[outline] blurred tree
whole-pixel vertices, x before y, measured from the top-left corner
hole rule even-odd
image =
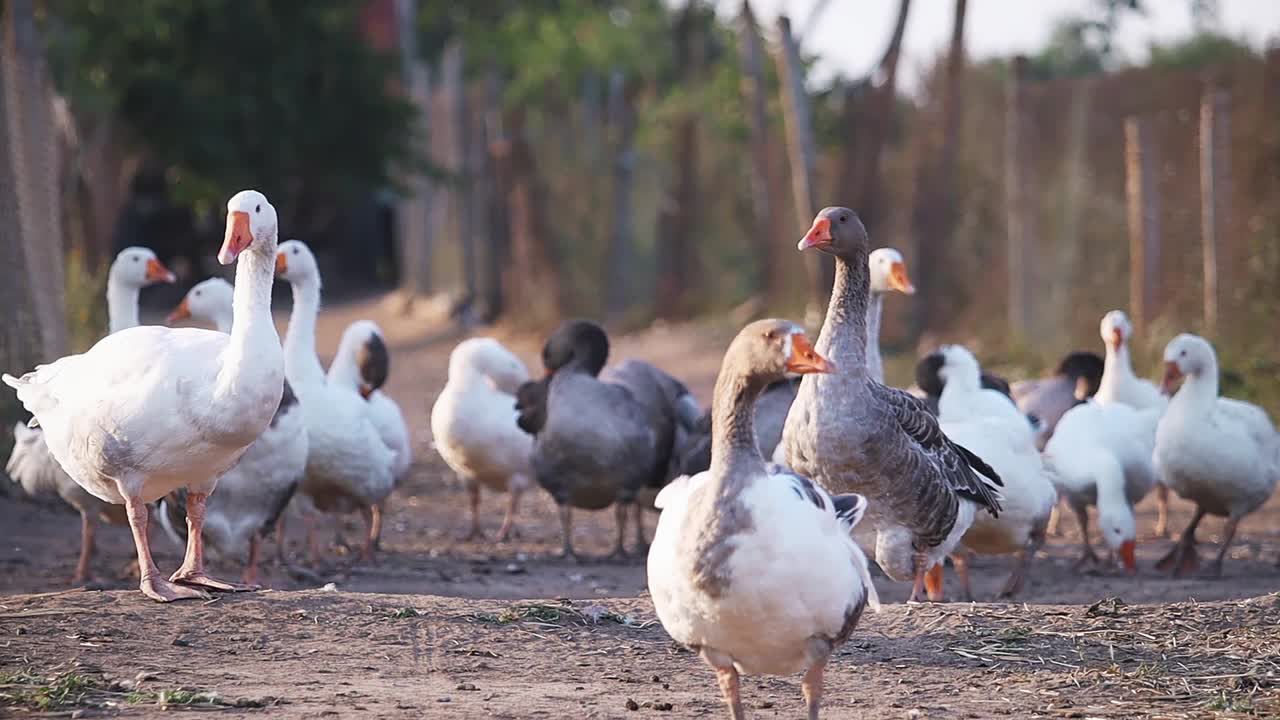
[[[1178,70],[1192,70],[1215,64],[1240,60],[1255,56],[1253,49],[1247,44],[1225,35],[1212,32],[1201,32],[1183,39],[1161,44],[1151,44],[1148,67]]]
[[[221,0],[49,0],[63,26],[50,49],[58,84],[79,104],[91,102],[120,118],[135,143],[166,163],[174,195],[200,212],[214,212],[235,189],[258,186],[274,199],[289,233],[307,234],[332,225],[342,198],[391,184],[397,164],[413,163],[419,155],[409,129],[412,107],[388,89],[386,79],[396,68],[395,60],[371,49],[358,32],[359,4],[341,0],[290,0],[228,4]]]

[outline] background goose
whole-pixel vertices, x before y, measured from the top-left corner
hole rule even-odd
[[[203,539],[222,557],[245,557],[242,582],[256,583],[262,540],[275,529],[305,473],[308,442],[302,410],[290,385],[286,379],[280,403],[268,427],[245,453],[237,464],[220,478],[217,491],[207,502]],[[192,287],[168,318],[169,323],[190,319],[211,324],[220,332],[230,334],[232,327],[233,286],[222,278],[210,278]],[[181,489],[161,500],[160,520],[167,533],[180,545],[186,542],[186,492]],[[284,538],[278,535],[278,555],[283,556]]]
[[[1218,396],[1219,371],[1214,349],[1204,338],[1183,333],[1166,345],[1164,385],[1167,390],[1180,378],[1185,378],[1157,425],[1154,460],[1160,482],[1196,505],[1195,515],[1173,548],[1156,566],[1177,575],[1198,567],[1195,532],[1206,513],[1226,518],[1221,546],[1210,570],[1215,577],[1221,576],[1223,561],[1233,540],[1239,520],[1262,505],[1272,494],[1280,477],[1280,437],[1265,410],[1255,405]]]
[[[848,208],[830,207],[820,211],[798,249],[816,248],[836,257],[836,280],[816,350],[838,364],[835,373],[805,376],[786,422],[783,437],[787,466],[834,493],[859,492],[867,496],[878,532],[876,560],[891,578],[902,580],[915,577],[912,599],[920,597],[927,571],[953,550],[979,510],[999,514],[998,476],[983,460],[947,438],[922,400],[870,379],[865,360],[867,306],[869,293],[866,231],[858,217]]]
[[[1075,514],[1081,530],[1082,552],[1078,567],[1099,562],[1090,540],[1088,506],[1097,506],[1099,529],[1105,543],[1130,574],[1136,572],[1136,527],[1133,508],[1152,488],[1155,478],[1151,460],[1154,441],[1154,429],[1159,417],[1159,409],[1136,410],[1124,405],[1104,405],[1093,400],[1078,405],[1063,415],[1045,449],[1044,456],[1059,494]]]
[[[978,513],[951,557],[966,600],[972,600],[967,562],[970,551],[986,555],[1018,554],[1017,563],[1000,593],[1000,597],[1011,597],[1021,591],[1031,562],[1044,541],[1049,516],[1058,496],[1048,477],[1026,417],[1001,392],[981,388],[979,364],[970,351],[960,345],[947,345],[938,350],[944,361],[938,373],[944,384],[940,399],[939,423],[947,437],[976,453],[998,473],[1004,484],[1001,493],[1001,511],[998,517],[987,513]]]
[[[563,535],[563,554],[573,558],[571,508],[602,509],[614,503],[618,531],[613,555],[623,556],[628,507],[635,505],[637,544],[642,549],[645,543],[637,499],[642,488],[660,486],[667,477],[679,413],[671,404],[659,376],[666,374],[644,362],[628,361],[601,378],[597,377],[607,361],[609,346],[604,330],[590,321],[573,320],[563,323],[545,343],[542,354],[549,376],[524,386],[517,393],[521,427],[535,432],[532,459],[535,480],[552,495],[559,508]]]
[[[532,482],[532,438],[527,429],[517,425],[516,397],[513,390],[528,380],[529,374],[523,362],[497,340],[490,338],[471,338],[458,344],[450,354],[447,383],[432,408],[431,425],[436,449],[467,487],[471,501],[471,528],[467,538],[482,538],[480,515],[481,488],[509,493],[509,505],[496,540],[505,541],[513,531],[520,497]],[[525,398],[527,407],[542,406]],[[525,420],[531,427],[536,424],[534,420]]]
[[[1020,410],[1027,414],[1038,418],[1043,425],[1043,430],[1038,440],[1038,447],[1043,450],[1063,414],[1080,402],[1091,397],[1097,392],[1104,368],[1103,358],[1092,352],[1073,352],[1066,355],[1059,363],[1052,376],[1046,378],[1019,381],[1011,386],[1012,396]]]
[[[242,191],[229,200],[226,236],[218,257],[223,265],[238,261],[235,303],[236,321],[231,335],[193,328],[137,327],[109,335],[83,354],[65,357],[18,378],[2,376],[45,430],[46,443],[59,463],[77,483],[101,500],[125,505],[138,553],[142,593],[158,601],[208,596],[200,588],[243,591],[247,586],[215,580],[204,573],[202,529],[206,502],[220,475],[233,466],[269,423],[281,400],[284,376],[279,340],[269,311],[277,226],[275,209],[257,191]],[[165,581],[152,560],[147,534],[149,514],[147,503],[186,486],[189,539],[184,564]]]
[[[57,462],[45,442],[42,429],[19,423],[14,430],[14,446],[6,465],[6,473],[30,495],[57,494],[81,515],[81,532],[80,555],[71,582],[77,584],[87,580],[95,546],[94,537],[98,519],[122,526],[128,522],[124,507],[100,500],[76,483]],[[130,246],[119,253],[109,269],[106,289],[109,333],[139,326],[139,296],[141,288],[157,283],[172,283],[176,278],[158,259],[152,249]]]
[[[907,391],[923,401],[931,412],[936,415],[939,411],[939,401],[946,382],[939,374],[945,360],[940,351],[934,351],[918,360],[914,369],[916,381],[915,385]],[[980,377],[980,386],[985,390],[995,391],[1007,397],[1012,404],[1009,384],[1004,378],[981,370]]]
[[[915,288],[908,275],[905,261],[896,249],[885,247],[873,251],[868,258],[871,299],[867,312],[867,363],[871,377],[884,383],[883,364],[880,349],[880,330],[885,295],[896,292],[910,295],[915,293]],[[780,444],[785,421],[800,384],[800,377],[784,377],[770,384],[758,397],[755,408],[755,425],[759,449],[764,457],[782,464],[785,453],[780,451]],[[710,415],[708,411],[700,421],[688,440],[680,444],[681,451],[680,474],[692,474],[706,470],[710,464]]]
[[[1153,383],[1134,375],[1130,355],[1129,342],[1133,334],[1133,328],[1126,314],[1118,309],[1105,314],[1100,323],[1100,333],[1106,348],[1104,371],[1095,397],[1099,403],[1106,404],[1121,403],[1140,410],[1153,407],[1164,408],[1169,401]],[[1164,537],[1168,531],[1168,488],[1158,482],[1155,488],[1158,514],[1155,535]]]
[[[340,514],[359,510],[369,526],[362,552],[365,561],[373,561],[381,504],[394,489],[396,453],[385,443],[372,417],[371,407],[354,386],[328,382],[315,350],[315,325],[320,303],[320,277],[313,253],[302,241],[292,240],[280,244],[275,263],[276,274],[291,283],[294,302],[284,346],[286,374],[302,405],[309,444],[305,477],[300,487],[309,552],[313,563],[319,561],[320,550],[315,532],[315,511]]]
[[[753,424],[756,396],[785,372],[824,373],[832,367],[811,348],[801,329],[785,320],[763,320],[744,327],[725,354],[713,397],[713,462],[709,471],[674,481],[657,498],[662,511],[647,565],[648,584],[658,618],[671,637],[696,651],[714,669],[732,718],[742,718],[739,673],[787,674],[804,670],[802,686],[810,718],[817,718],[822,696],[824,668],[834,649],[850,637],[866,605],[880,607],[863,555],[850,534],[867,506],[861,495],[831,496],[802,476],[767,467],[758,449]]]
[[[405,419],[398,403],[380,389],[390,376],[390,357],[383,333],[376,323],[368,320],[356,320],[345,329],[327,376],[328,384],[355,390],[368,402],[368,415],[383,442],[394,454],[392,470],[395,485],[399,485],[407,475],[412,462],[412,444]],[[382,503],[370,506],[371,533],[375,550],[379,549],[383,512]]]

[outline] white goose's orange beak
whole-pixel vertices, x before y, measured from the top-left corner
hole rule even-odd
[[[224,242],[218,255],[219,262],[225,266],[235,262],[237,256],[252,244],[253,238],[250,226],[250,219],[248,213],[243,211],[232,211],[228,215]]]
[[[916,291],[908,275],[905,263],[898,261],[891,263],[888,279],[888,284],[891,289],[905,294],[912,295]]]
[[[823,248],[831,245],[833,239],[831,233],[830,226],[831,224],[828,218],[819,216],[815,219],[810,229],[801,240],[798,244],[798,250],[802,251],[812,248]]]
[[[282,251],[276,254],[275,263],[275,276],[282,276],[287,273],[288,269],[287,257]]]
[[[1126,540],[1121,545],[1118,552],[1120,558],[1123,566],[1127,574],[1132,575],[1136,574],[1137,570],[1136,558],[1135,554],[1136,544],[1135,540]]]
[[[1183,374],[1177,363],[1173,361],[1166,361],[1164,372],[1160,389],[1163,394],[1170,396],[1174,393],[1178,381],[1182,378]]]
[[[148,282],[155,283],[161,282],[166,283],[174,283],[176,280],[176,276],[154,257],[147,260],[145,268],[145,278]]]
[[[794,333],[791,337],[791,352],[786,363],[786,371],[798,374],[829,373],[836,371],[835,365],[816,352],[808,340],[806,335],[802,333]]]
[[[1124,343],[1124,336],[1122,331],[1119,327],[1112,329],[1112,348],[1118,351]]]
[[[166,318],[166,324],[171,324],[191,318],[191,315],[187,298],[184,297],[180,303]]]

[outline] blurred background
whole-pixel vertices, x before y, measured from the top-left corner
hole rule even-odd
[[[0,366],[12,372],[88,346],[105,332],[104,272],[118,248],[152,246],[181,281],[145,296],[156,308],[173,305],[189,285],[215,273],[227,197],[246,186],[263,190],[280,210],[282,238],[304,238],[320,256],[329,302],[384,292],[397,312],[469,325],[496,323],[539,331],[568,314],[601,318],[619,330],[704,318],[735,325],[761,314],[816,318],[826,302],[831,269],[793,249],[817,208],[833,203],[857,209],[874,241],[903,251],[919,294],[889,303],[883,343],[900,357],[889,378],[905,385],[917,351],[946,338],[971,342],[987,364],[1036,373],[1071,348],[1099,349],[1098,320],[1110,308],[1126,308],[1138,327],[1136,367],[1145,373],[1173,332],[1193,329],[1215,340],[1224,359],[1226,394],[1276,400],[1280,251],[1280,3],[1264,0],[587,0],[4,0],[0,56]],[[13,396],[0,392],[0,420],[18,416]]]

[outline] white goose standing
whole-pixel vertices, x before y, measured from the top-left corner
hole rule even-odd
[[[316,352],[315,329],[319,309],[321,282],[315,257],[305,244],[297,240],[290,240],[280,244],[275,263],[276,274],[292,285],[294,303],[284,345],[286,374],[303,407],[309,442],[306,476],[301,486],[308,546],[312,562],[318,562],[320,553],[315,534],[315,510],[333,513],[344,513],[359,509],[369,525],[362,553],[365,561],[372,561],[381,513],[381,504],[394,489],[396,455],[383,440],[371,417],[369,405],[354,388],[328,382]]]
[[[304,474],[308,449],[308,441],[302,410],[287,379],[281,401],[269,426],[245,453],[239,462],[220,479],[218,493],[210,498],[206,506],[205,539],[221,556],[246,556],[242,582],[256,583],[262,539],[275,527],[278,531],[278,556],[283,557],[283,528],[277,525]],[[222,278],[211,278],[193,286],[167,320],[171,323],[189,318],[213,324],[219,332],[230,333],[233,325],[233,286]],[[160,520],[167,533],[179,543],[186,542],[182,490],[161,500]]]
[[[713,397],[712,465],[709,471],[676,479],[659,493],[656,504],[662,511],[648,558],[647,579],[658,618],[671,637],[695,650],[715,671],[733,719],[744,718],[739,691],[739,673],[787,674],[805,670],[802,686],[810,720],[818,718],[825,666],[833,651],[851,635],[866,605],[880,607],[864,555],[852,538],[852,531],[866,508],[866,499],[856,494],[832,496],[803,476],[767,466],[758,449],[753,428],[754,403],[762,390],[785,373],[827,373],[833,367],[812,349],[800,328],[784,320],[762,320],[744,327],[725,354]]]
[[[1103,374],[1094,398],[1101,405],[1124,404],[1139,410],[1156,409],[1161,412],[1168,403],[1168,399],[1152,382],[1135,376],[1130,356],[1129,342],[1134,332],[1131,322],[1123,311],[1113,310],[1104,315],[1100,323],[1100,334],[1106,347]],[[1155,534],[1162,537],[1167,534],[1168,518],[1169,490],[1164,484],[1158,482],[1155,487],[1158,516]]]
[[[204,572],[202,531],[206,501],[221,475],[235,464],[268,425],[281,400],[284,377],[283,356],[270,312],[272,274],[277,238],[277,212],[261,193],[247,189],[230,198],[224,243],[217,257],[225,265],[239,260],[234,302],[236,321],[231,335],[207,330],[153,326],[132,328],[107,336],[83,354],[64,357],[20,377],[2,376],[42,427],[52,454],[76,482],[101,500],[125,505],[138,554],[142,592],[159,602],[208,596],[202,589],[246,590],[252,587],[213,579]],[[187,488],[188,545],[182,565],[166,582],[155,565],[148,545],[149,503],[181,487]]]
[[[128,519],[122,507],[103,501],[81,488],[61,467],[50,452],[40,428],[29,428],[20,422],[14,429],[15,445],[6,466],[6,473],[30,495],[55,493],[81,514],[81,552],[71,583],[77,584],[87,580],[95,545],[94,540],[97,521],[102,519],[113,524],[125,525]],[[107,284],[108,332],[115,332],[139,325],[139,293],[142,288],[157,283],[171,283],[176,280],[174,274],[162,265],[152,249],[130,246],[119,253],[109,270]]]
[[[1166,345],[1164,385],[1167,390],[1180,378],[1186,378],[1157,425],[1154,461],[1159,480],[1180,496],[1196,504],[1195,515],[1171,551],[1156,566],[1177,576],[1198,566],[1195,531],[1206,513],[1225,517],[1224,536],[1211,569],[1214,577],[1221,575],[1224,558],[1234,538],[1239,520],[1265,503],[1280,480],[1280,437],[1266,412],[1255,404],[1219,397],[1219,373],[1215,350],[1204,338],[1182,333]]]

